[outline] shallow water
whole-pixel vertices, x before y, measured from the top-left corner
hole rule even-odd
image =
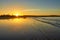
[[[0,38],[20,38],[24,39],[22,38],[29,39],[60,39],[60,17],[38,17],[36,18],[32,17],[34,18],[27,18],[23,19],[25,18],[19,18],[11,19],[7,19],[3,20],[5,19],[1,20],[0,21]]]

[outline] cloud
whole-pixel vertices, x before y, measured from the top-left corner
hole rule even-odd
[[[40,9],[24,9],[26,10],[21,10],[24,11],[40,11]]]

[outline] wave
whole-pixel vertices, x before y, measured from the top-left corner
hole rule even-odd
[[[59,19],[55,18],[55,20],[53,16],[52,18],[47,17],[49,18],[43,17],[45,18],[41,17],[37,18],[33,17],[34,20],[45,23],[52,25],[56,27],[60,27],[60,19],[58,18]]]

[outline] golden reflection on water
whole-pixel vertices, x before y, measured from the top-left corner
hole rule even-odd
[[[20,18],[16,18],[14,19],[10,19],[10,22],[13,27],[11,27],[13,31],[22,30],[26,28],[26,26],[24,25],[28,24],[29,20],[29,19]]]
[[[15,32],[19,31],[23,31],[24,29],[25,32],[29,32],[29,30],[32,31],[30,30],[36,31],[38,29],[44,30],[44,31],[49,29],[53,29],[54,28],[55,30],[55,27],[49,24],[48,24],[41,22],[35,20],[31,18],[14,18],[16,19],[12,19],[0,20],[0,27],[4,28],[2,29],[7,29],[9,31],[15,31]]]
[[[13,27],[11,28],[15,31],[19,29],[20,29],[24,28],[21,26],[23,25],[26,20],[27,22],[27,20],[22,18],[18,19],[20,18],[14,18],[16,19],[11,19],[10,22],[12,25]]]
[[[23,23],[24,21],[28,21],[26,19],[22,18],[17,18],[9,20],[12,22],[10,23],[18,24],[19,23]]]
[[[4,20],[0,20],[0,22],[2,25],[2,27],[9,28],[9,30],[15,31],[20,30],[24,30],[29,29],[27,28],[33,24],[33,20],[29,18],[16,18],[14,19],[10,19]]]

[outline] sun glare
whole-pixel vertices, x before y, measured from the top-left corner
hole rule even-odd
[[[19,14],[15,14],[15,16],[21,16]]]
[[[16,16],[22,16],[22,13],[18,12],[17,12],[12,15]]]

